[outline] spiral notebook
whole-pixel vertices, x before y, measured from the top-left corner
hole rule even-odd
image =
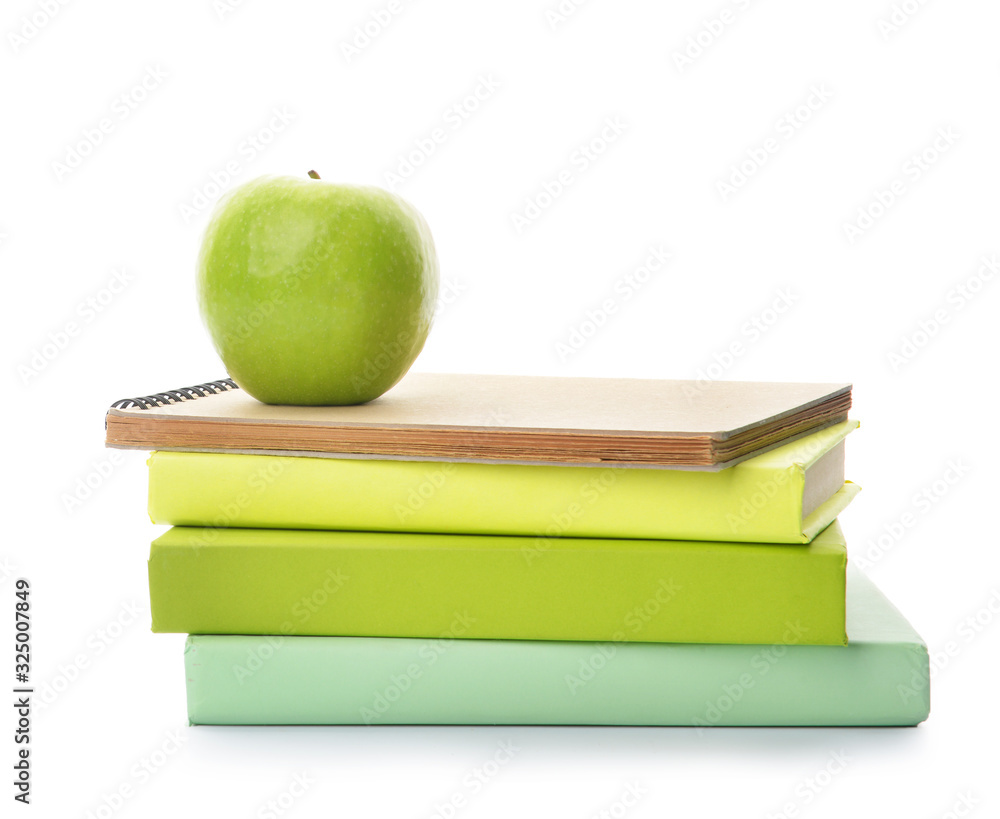
[[[326,407],[263,405],[244,392],[230,379],[115,402],[106,414],[106,445],[116,448],[267,453],[392,459],[721,469],[808,433],[845,420],[851,404],[851,384],[725,382],[525,376],[411,373],[382,397],[363,405]]]

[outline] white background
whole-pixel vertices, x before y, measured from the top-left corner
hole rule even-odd
[[[258,816],[305,771],[312,782],[287,816],[431,816],[456,793],[469,797],[460,817],[523,815],[589,817],[611,810],[631,782],[645,791],[628,816],[778,816],[790,801],[800,816],[946,816],[964,797],[978,816],[997,815],[996,690],[1000,553],[995,522],[997,283],[982,259],[997,259],[1000,56],[995,45],[1000,6],[985,1],[906,3],[890,31],[890,1],[811,4],[789,2],[585,3],[557,21],[553,3],[402,2],[387,24],[353,54],[344,48],[387,2],[51,3],[11,0],[1,13],[0,259],[6,296],[3,326],[6,536],[1,549],[5,644],[11,647],[14,578],[32,580],[35,686],[57,695],[34,719],[34,805],[16,810],[41,816]],[[866,489],[842,519],[852,552],[939,654],[951,642],[955,650],[933,673],[933,715],[918,729],[851,730],[503,728],[186,728],[181,636],[148,632],[147,543],[160,531],[146,519],[144,455],[103,450],[103,414],[111,400],[224,376],[194,307],[193,264],[210,204],[221,191],[261,174],[320,172],[325,179],[389,186],[402,158],[415,152],[418,166],[395,186],[426,215],[437,241],[447,298],[417,370],[853,382],[860,429],[849,441],[848,475]],[[463,785],[463,777],[491,759],[504,739],[521,749],[477,795]],[[669,249],[672,259],[637,289],[626,282],[654,246]],[[718,186],[770,138],[772,151],[730,192]],[[610,119],[624,126],[597,156],[584,162],[578,149],[598,137]],[[10,777],[13,722],[8,708],[0,753]],[[596,333],[585,321],[606,298],[615,310]],[[537,198],[565,169],[573,183],[551,200]],[[824,775],[835,751],[850,757],[841,774]],[[420,143],[437,127],[445,133],[428,156]],[[105,800],[124,786],[132,793],[115,811]],[[915,524],[873,545],[909,513]],[[766,311],[783,293],[791,305],[780,316]],[[546,206],[518,230],[530,200]],[[9,650],[1,665],[4,687],[14,675]],[[145,758],[162,762],[149,777],[137,773]],[[590,335],[566,354],[574,329]],[[79,332],[52,348],[70,321]],[[859,208],[874,217],[858,234]],[[106,290],[116,269],[128,283]],[[920,329],[937,312],[937,331]]]

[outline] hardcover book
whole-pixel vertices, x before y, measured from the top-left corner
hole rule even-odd
[[[844,439],[858,424],[847,420],[718,472],[642,469],[319,458],[216,453],[153,452],[149,460],[149,514],[154,523],[186,526],[350,530],[610,538],[638,538],[785,543],[806,543],[836,518],[858,491],[858,486],[844,481]]]
[[[807,545],[726,543],[627,539],[543,538],[497,536],[174,527],[152,543],[148,567],[153,631],[183,633],[406,637],[454,637],[494,639],[727,643],[845,644],[845,542],[836,521]]]

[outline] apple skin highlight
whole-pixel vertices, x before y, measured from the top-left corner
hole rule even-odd
[[[234,381],[256,399],[268,404],[345,405],[365,403],[383,394],[403,377],[423,347],[432,324],[439,284],[438,260],[428,225],[418,211],[399,197],[381,188],[335,184],[312,178],[273,176],[257,178],[231,192],[219,202],[206,230],[197,264],[197,300],[216,350]]]

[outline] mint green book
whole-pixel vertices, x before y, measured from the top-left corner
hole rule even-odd
[[[658,642],[846,644],[844,581],[847,549],[836,521],[807,545],[569,538],[544,539],[502,536],[175,527],[153,542],[148,565],[153,631],[204,634],[436,637],[447,633],[461,638]]]
[[[592,538],[637,538],[771,543],[806,543],[828,526],[856,495],[859,487],[844,480],[844,438],[859,425],[847,420],[723,470],[712,472],[669,469],[435,462],[168,451],[154,451],[149,460],[149,513],[153,523],[205,527],[351,530]]]
[[[857,571],[848,573],[847,616],[849,646],[764,645],[696,645],[613,642],[557,642],[458,640],[448,635],[429,640],[369,637],[189,636],[185,649],[188,713],[191,724],[453,724],[676,725],[708,729],[715,726],[912,726],[927,718],[930,708],[928,651],[922,639],[874,585]]]

